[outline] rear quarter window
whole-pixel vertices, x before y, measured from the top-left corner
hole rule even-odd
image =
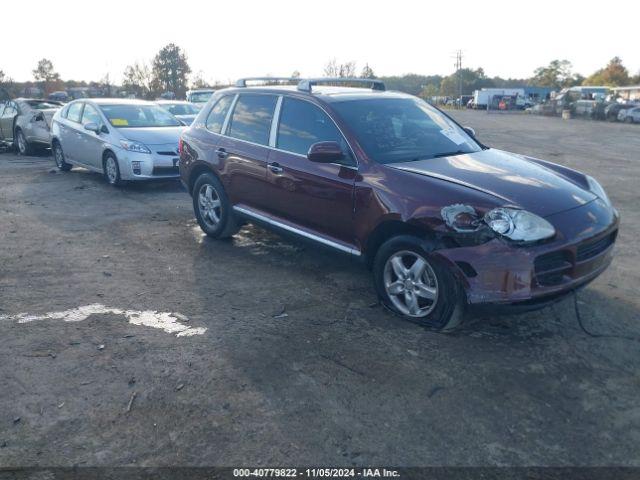
[[[239,96],[232,115],[230,127],[228,135],[235,138],[262,145],[268,145],[269,141],[271,124],[277,99],[275,95],[248,94],[244,94]]]
[[[225,95],[217,101],[217,102],[211,110],[206,121],[206,128],[213,133],[220,133],[230,106],[234,97],[231,95]]]

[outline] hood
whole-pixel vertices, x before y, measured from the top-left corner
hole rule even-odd
[[[539,164],[527,160],[519,155],[495,149],[488,149],[474,153],[402,163],[388,164],[388,167],[453,182],[494,196],[502,200],[505,206],[510,205],[522,208],[543,217],[583,205],[597,199],[596,195],[586,190],[559,174]]]
[[[177,149],[177,147],[181,133],[188,127],[182,126],[177,127],[160,127],[138,128],[119,128],[118,132],[127,139],[130,140],[140,142],[147,145],[175,144]]]

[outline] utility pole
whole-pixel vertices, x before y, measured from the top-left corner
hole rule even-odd
[[[462,71],[461,73],[462,67],[462,50],[458,50],[456,53],[456,61],[455,66],[457,74],[458,84],[458,91],[459,97],[458,95],[459,107],[461,110],[462,106]]]

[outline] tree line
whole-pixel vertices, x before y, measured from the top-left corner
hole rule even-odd
[[[388,89],[397,90],[427,98],[438,96],[456,97],[461,89],[463,95],[467,95],[478,89],[494,87],[519,87],[527,85],[551,88],[555,90],[580,85],[626,86],[640,83],[640,72],[633,76],[618,57],[614,57],[603,67],[587,77],[573,71],[571,61],[554,59],[547,65],[535,69],[530,78],[506,78],[488,76],[482,68],[463,68],[449,75],[431,75],[409,74],[394,76],[381,76]],[[172,43],[160,49],[150,62],[135,62],[124,69],[119,90],[140,98],[152,99],[166,92],[171,92],[182,99],[189,88],[223,87],[220,83],[211,83],[206,80],[202,71],[193,74],[186,53],[178,46]],[[10,96],[19,96],[26,86],[38,86],[44,94],[75,87],[92,87],[106,95],[115,94],[108,74],[98,81],[92,82],[63,81],[50,60],[43,57],[32,72],[33,82],[15,82],[0,69],[0,85]],[[328,77],[346,77],[377,78],[372,67],[367,62],[358,73],[356,61],[338,62],[334,57],[324,65],[323,74]],[[296,70],[290,75],[297,79],[302,75]]]

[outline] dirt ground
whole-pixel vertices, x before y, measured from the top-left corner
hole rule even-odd
[[[203,237],[193,219],[190,198],[177,181],[110,188],[99,175],[79,169],[59,174],[47,154],[32,158],[0,153],[0,466],[6,466],[334,465],[640,465],[640,297],[639,126],[478,112],[454,113],[461,122],[475,128],[481,140],[492,146],[544,158],[588,172],[602,182],[623,217],[615,259],[610,269],[578,295],[579,312],[587,329],[603,336],[591,337],[579,328],[572,298],[537,312],[514,316],[472,318],[460,332],[443,336],[399,320],[378,306],[368,270],[338,255],[288,240],[254,227],[245,227],[232,241],[218,242]],[[43,315],[95,304],[100,312],[85,319],[69,312],[44,318],[14,317],[20,314]],[[176,313],[161,329],[128,310]],[[176,335],[188,327],[193,334]]]

